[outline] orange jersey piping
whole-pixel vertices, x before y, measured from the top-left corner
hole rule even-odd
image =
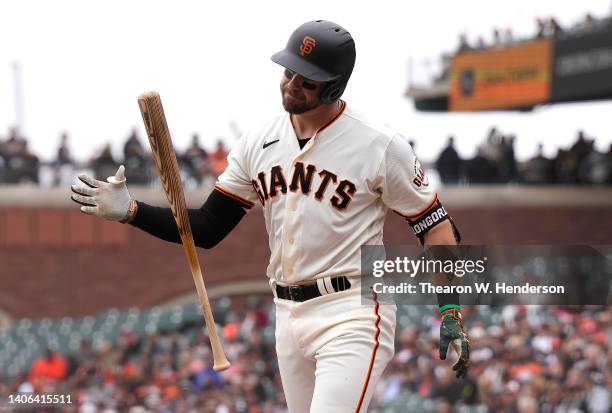
[[[215,185],[214,189],[231,198],[239,202],[248,209],[252,208],[254,206],[254,202],[250,201],[239,196],[229,191],[217,184],[218,185]]]
[[[366,377],[357,406],[354,413],[358,413],[361,409],[370,380],[373,368],[376,358],[377,351],[379,347],[380,326],[381,316],[380,318],[379,307],[380,305],[377,299],[376,293],[373,293],[374,299],[376,304],[374,308],[374,312],[376,317],[375,326],[375,333],[374,338],[375,344],[372,352]]]
[[[426,208],[416,214],[408,216],[401,213],[395,210],[392,211],[399,215],[406,219],[413,219],[417,218],[421,216],[427,212],[433,207],[434,207],[438,200],[438,194],[436,193],[433,200],[431,202]]]

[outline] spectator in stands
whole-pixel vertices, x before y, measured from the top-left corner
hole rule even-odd
[[[436,399],[441,399],[453,405],[458,403],[471,405],[477,402],[476,386],[473,380],[469,377],[464,380],[455,380],[451,371],[450,371],[439,366],[434,369],[434,371],[436,378],[431,394],[431,398]]]
[[[536,38],[548,38],[555,37],[563,32],[562,28],[558,22],[553,16],[547,19],[543,19],[539,17],[536,18],[537,31]]]
[[[106,143],[98,155],[93,158],[90,162],[90,167],[94,170],[94,175],[103,179],[109,176],[113,176],[119,166],[113,157],[110,143]]]
[[[123,153],[125,158],[133,156],[145,157],[145,152],[139,137],[138,132],[136,128],[133,128],[129,136],[124,145]]]
[[[67,132],[62,132],[60,136],[60,142],[54,164],[53,186],[67,186],[71,181],[73,176],[74,166],[74,162],[68,146],[68,136]]]
[[[504,34],[503,43],[506,45],[511,45],[514,41],[512,28],[508,27],[507,29],[506,27]]]
[[[524,169],[522,174],[524,182],[528,184],[549,184],[553,182],[553,165],[552,161],[544,156],[543,151],[543,146],[540,142],[537,147],[537,154],[524,165]]]
[[[48,382],[63,380],[67,377],[68,369],[68,365],[66,359],[60,354],[47,347],[45,351],[44,356],[38,359],[33,362],[29,377],[29,381],[33,384],[34,388],[40,391],[44,386]]]
[[[577,184],[577,172],[578,168],[576,156],[571,151],[560,148],[558,151],[556,156],[553,161],[553,174],[554,178],[553,181],[558,184]]]
[[[497,182],[498,178],[498,171],[495,163],[490,160],[485,144],[482,144],[478,147],[476,156],[472,159],[466,161],[465,165],[466,173],[466,178],[469,183],[476,184],[491,184]]]
[[[482,155],[486,158],[492,163],[496,164],[501,161],[502,157],[503,149],[503,136],[495,127],[491,127],[488,134],[485,143],[481,144]]]
[[[500,182],[505,183],[517,181],[517,164],[514,149],[514,145],[516,138],[514,135],[509,135],[501,138],[501,157],[499,165],[499,170]]]
[[[0,137],[0,184],[4,183],[5,181],[6,166],[6,162],[4,152],[4,143],[1,136]]]
[[[537,16],[535,20],[536,24],[536,38],[542,38],[546,36],[546,26],[545,22],[542,18],[538,17]]]
[[[24,139],[22,145],[22,149],[20,154],[23,164],[23,172],[21,182],[28,182],[34,184],[39,184],[39,158],[29,150],[28,145],[28,141]]]
[[[586,13],[586,14],[583,21],[583,27],[587,29],[593,27],[595,22],[595,20],[592,14],[590,13]]]
[[[3,152],[5,156],[10,157],[18,154],[22,151],[23,143],[25,139],[19,136],[17,128],[11,128],[9,132],[9,136],[3,145]]]
[[[608,183],[612,174],[612,163],[607,153],[603,153],[596,150],[593,145],[594,144],[593,139],[589,141],[591,149],[588,155],[579,163],[578,176],[578,181],[581,183],[593,184],[600,185]]]
[[[28,143],[25,138],[20,136],[16,128],[10,130],[9,138],[3,143],[4,171],[4,182],[11,184],[17,184],[26,182],[39,183],[38,175],[39,163],[38,157],[29,151],[28,147]]]
[[[34,393],[36,390],[33,385],[30,381],[28,377],[30,375],[26,372],[21,372],[17,377],[15,381],[18,383],[18,387],[16,389],[18,393]],[[2,380],[0,380],[0,382],[5,382]]]
[[[8,176],[9,168],[8,164],[9,158],[9,152],[7,147],[8,145],[9,137],[5,142],[0,136],[0,183],[8,183]]]
[[[593,149],[592,141],[587,138],[583,130],[579,130],[577,136],[576,140],[569,150],[575,156],[578,163],[582,162],[590,153]]]
[[[446,185],[453,185],[458,183],[460,176],[461,160],[454,146],[454,136],[449,136],[447,144],[439,156],[436,162],[436,168],[440,176],[442,183]]]
[[[606,154],[606,164],[609,172],[608,177],[607,183],[612,185],[612,142],[609,146],[608,152]]]
[[[228,152],[222,140],[220,138],[217,142],[216,149],[210,156],[210,159],[213,172],[217,177],[224,171],[227,166],[227,158]]]
[[[555,37],[562,33],[563,33],[563,29],[556,19],[557,18],[551,17],[549,21],[549,22],[551,37]]]
[[[137,129],[133,129],[130,135],[124,145],[124,163],[126,176],[130,176],[130,181],[134,184],[146,185],[150,182],[149,159],[148,153],[146,153],[139,137]]]
[[[500,133],[496,127],[497,126],[491,126],[488,131],[486,137],[485,141],[488,142],[493,142],[497,140],[500,135]]]
[[[430,398],[435,382],[435,376],[433,370],[436,362],[429,357],[422,353],[421,353],[416,360],[416,375],[412,377],[412,382],[414,390],[422,397]]]
[[[506,306],[502,310],[477,305],[467,324],[472,341],[472,373],[464,380],[456,381],[437,356],[437,343],[426,330],[414,324],[435,325],[435,317],[429,308],[410,307],[400,318],[414,312],[407,321],[398,325],[395,355],[384,374],[375,392],[372,408],[387,411],[386,406],[405,406],[407,401],[414,402],[410,411],[432,411],[423,407],[422,402],[438,399],[437,412],[463,411],[462,406],[486,405],[490,412],[532,412],[551,413],[571,411],[606,413],[611,409],[612,361],[612,309],[608,306],[563,307],[553,306]],[[274,346],[271,338],[263,339],[263,332],[272,328],[267,315],[271,307],[244,309],[234,306],[217,315],[232,325],[226,349],[232,362],[230,370],[218,374],[211,371],[210,349],[204,328],[186,325],[172,331],[139,336],[125,329],[117,341],[94,349],[86,343],[71,357],[78,363],[69,373],[51,374],[51,379],[30,382],[24,374],[9,378],[5,387],[0,383],[0,398],[21,389],[73,395],[75,408],[84,411],[107,408],[111,411],[149,411],[286,412],[286,407],[274,357]],[[34,362],[29,374],[38,377],[47,376],[49,371],[64,372],[65,367],[48,353]]]
[[[503,43],[499,28],[494,28],[493,31],[493,38],[492,47],[494,48],[498,48],[503,46]]]
[[[588,159],[594,151],[594,140],[587,138],[583,130],[578,131],[577,139],[570,149],[570,154],[575,158],[575,169],[572,173],[576,176],[575,181],[578,183],[590,183],[589,173],[590,175],[590,167]]]
[[[459,45],[457,50],[457,54],[463,53],[466,52],[473,50],[473,48],[469,45],[466,34],[462,33],[459,37]]]
[[[481,35],[479,35],[477,39],[476,48],[479,49],[483,49],[487,48],[487,46],[483,36]]]
[[[510,159],[513,154],[513,149],[508,149],[505,138],[494,126],[490,128],[485,142],[478,147],[476,156],[472,159],[465,162],[465,171],[468,182],[472,183],[487,184],[498,183],[502,181],[502,176],[506,177],[511,169],[512,165]],[[508,165],[504,165],[504,156],[506,156]]]
[[[57,165],[61,165],[72,164],[74,163],[68,145],[68,136],[67,132],[63,132],[60,136],[60,144],[57,151],[56,161],[55,161]]]
[[[212,169],[207,151],[202,147],[199,141],[199,135],[194,133],[192,136],[192,142],[183,155],[183,159],[190,174],[196,181],[200,186],[205,178],[212,175]]]

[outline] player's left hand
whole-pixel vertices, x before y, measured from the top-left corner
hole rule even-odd
[[[461,340],[459,359],[453,367],[457,378],[462,378],[466,377],[469,363],[469,340],[464,330],[462,322],[462,317],[460,311],[454,309],[450,309],[442,312],[442,321],[440,325],[440,343],[439,352],[441,361],[446,359],[449,344],[456,340]]]
[[[79,175],[79,180],[86,185],[72,185],[71,189],[73,193],[71,199],[82,206],[80,208],[81,212],[91,215],[99,216],[108,219],[123,222],[128,215],[131,198],[126,185],[125,169],[122,164],[118,169],[115,175],[107,178],[107,182],[100,181],[86,175]]]

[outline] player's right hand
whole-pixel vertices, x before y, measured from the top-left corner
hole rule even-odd
[[[131,198],[126,185],[125,169],[122,164],[118,169],[115,175],[107,178],[107,182],[100,181],[85,175],[78,176],[79,180],[86,185],[71,185],[72,192],[71,199],[75,202],[81,205],[80,210],[84,213],[91,215],[99,216],[110,220],[121,221],[127,219]]]
[[[469,340],[463,326],[461,312],[454,309],[450,309],[442,312],[442,321],[440,325],[440,341],[439,354],[441,360],[445,360],[449,346],[455,340],[460,340],[460,345],[456,349],[459,354],[459,359],[453,367],[457,378],[465,378],[467,374],[469,363]]]

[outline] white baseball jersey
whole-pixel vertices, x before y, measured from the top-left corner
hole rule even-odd
[[[287,284],[297,284],[328,276],[345,276],[352,278],[360,276],[360,246],[365,245],[381,245],[383,238],[383,223],[388,207],[405,217],[416,217],[429,209],[437,200],[436,192],[428,183],[408,142],[400,135],[388,127],[369,122],[342,103],[344,110],[335,118],[319,130],[301,150],[288,113],[277,118],[259,130],[244,134],[228,156],[228,167],[215,184],[218,190],[240,201],[249,208],[259,201],[263,208],[271,253],[267,274],[272,280]]]

